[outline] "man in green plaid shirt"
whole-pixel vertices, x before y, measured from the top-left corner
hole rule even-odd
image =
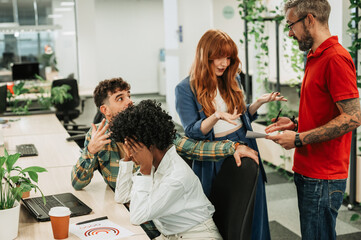
[[[109,139],[110,134],[108,130],[109,123],[113,117],[133,103],[130,97],[130,85],[121,78],[113,78],[113,79],[101,81],[94,91],[94,100],[96,105],[105,117],[100,123],[96,125],[92,124],[92,128],[86,134],[84,146],[81,156],[72,169],[71,178],[73,186],[77,191],[87,186],[93,177],[94,171],[99,170],[105,181],[114,191],[119,168],[119,161],[125,157],[125,153],[122,144]],[[235,143],[227,140],[215,142],[202,141],[198,141],[177,135],[174,143],[176,147],[178,154],[189,162],[194,160],[201,161],[219,161],[233,155],[239,167],[241,163],[240,157],[249,157],[258,162],[258,153],[242,143]],[[153,228],[148,223],[145,227],[148,230]],[[138,170],[135,167],[134,171]]]

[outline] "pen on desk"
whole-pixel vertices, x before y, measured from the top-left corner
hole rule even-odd
[[[95,219],[87,220],[82,222],[76,223],[76,225],[80,225],[92,222],[97,221],[108,219],[108,217],[106,216],[102,217],[96,218]]]
[[[276,117],[274,122],[277,122],[279,118],[282,111],[282,110],[281,108],[277,116],[278,117]]]

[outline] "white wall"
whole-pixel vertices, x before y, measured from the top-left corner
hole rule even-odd
[[[133,93],[153,93],[159,91],[157,70],[159,49],[165,47],[166,33],[176,37],[176,28],[167,33],[164,29],[165,22],[162,3],[169,0],[77,0],[77,6],[78,36],[80,84],[93,88],[101,80],[112,77],[121,76],[131,83]],[[166,93],[169,107],[174,109],[174,86],[188,75],[194,56],[197,43],[204,32],[211,28],[221,29],[229,34],[238,46],[240,59],[244,63],[245,44],[240,44],[239,39],[243,39],[244,25],[238,12],[238,1],[230,0],[173,0],[177,6],[178,22],[183,28],[183,42],[179,43],[178,48],[167,49],[168,60],[171,56],[178,58],[166,71],[171,71],[172,77],[167,79],[167,89]],[[330,26],[332,34],[337,34],[342,42],[349,38],[345,32],[349,14],[347,7],[346,0],[330,0],[332,7]],[[274,22],[267,26],[267,31],[270,37],[270,68],[269,73],[271,78],[275,78],[276,74],[275,63],[275,37]],[[292,72],[287,64],[281,58],[281,80],[293,78]],[[249,46],[250,73],[257,72],[254,60],[254,49],[252,41]],[[234,16],[230,20],[224,17],[222,12],[225,5],[234,8]],[[264,0],[272,8],[281,5],[282,0]],[[280,39],[289,39],[280,27]],[[174,68],[173,64],[178,64],[178,68]],[[281,46],[281,56],[284,54]]]
[[[77,62],[78,64],[77,53],[76,35],[75,22],[75,15],[74,11],[62,12],[58,12],[54,11],[55,8],[59,8],[61,0],[56,0],[58,1],[53,1],[53,13],[61,16],[62,17],[53,19],[53,25],[58,25],[62,28],[58,31],[55,31],[54,34],[56,34],[55,38],[55,42],[54,51],[56,56],[57,62],[57,67],[59,70],[59,77],[66,77],[70,74],[74,74],[75,78],[78,79],[78,69]]]
[[[90,89],[94,89],[96,85],[99,80],[97,74],[96,42],[96,38],[95,19],[95,0],[80,0],[76,1],[77,19],[77,30],[78,42],[79,76],[79,84],[83,89],[86,85]]]
[[[180,123],[179,117],[177,116],[175,108],[175,102],[174,89],[179,82],[189,75],[189,71],[194,58],[197,44],[202,35],[213,26],[212,0],[181,0],[175,1],[173,0],[176,5],[177,3],[178,25],[182,25],[182,42],[179,42],[177,46],[174,46],[166,51],[167,75],[171,78],[167,78],[167,100],[169,112],[176,122]],[[176,29],[167,33],[173,36],[175,34]]]
[[[78,7],[79,18],[78,22],[79,54],[85,56],[80,58],[80,84],[91,85],[93,88],[99,81],[115,77],[121,77],[130,83],[132,87],[132,93],[154,93],[158,92],[158,69],[159,50],[164,46],[163,13],[163,9],[162,0],[79,0]]]
[[[183,41],[180,45],[180,63],[181,61],[180,70],[180,81],[189,75],[189,71],[193,62],[198,42],[203,34],[208,30],[213,27],[213,7],[212,0],[179,0],[178,3],[179,25],[182,25],[183,29]]]
[[[222,30],[228,34],[233,40],[236,44],[238,48],[239,53],[239,57],[241,61],[241,66],[243,71],[245,71],[245,43],[241,44],[240,41],[241,39],[244,40],[244,22],[241,18],[238,6],[242,2],[231,0],[213,0],[213,4],[214,28]],[[226,7],[230,7],[233,9],[234,13],[233,17],[229,19],[225,18],[223,14],[223,9]],[[249,54],[253,54],[252,48],[249,48]],[[248,45],[252,46],[253,42]],[[249,65],[249,69],[253,68]]]
[[[179,119],[177,116],[175,108],[175,101],[174,90],[179,80],[179,69],[180,65],[179,56],[179,38],[178,7],[178,0],[163,0],[164,18],[164,25],[165,29],[164,33],[165,43],[165,81],[166,97],[168,109],[171,116],[179,123]]]

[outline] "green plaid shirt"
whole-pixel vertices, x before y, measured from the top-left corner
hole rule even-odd
[[[120,159],[124,158],[124,150],[113,141],[103,147],[98,153],[94,154],[89,153],[87,147],[91,139],[91,133],[92,129],[90,129],[86,135],[84,147],[81,156],[77,162],[72,168],[71,177],[72,184],[75,189],[79,190],[87,186],[90,182],[95,171],[99,169],[104,180],[111,188],[115,189],[117,174],[118,176],[119,163]],[[182,137],[178,133],[174,141],[178,154],[185,159],[192,161],[192,160],[203,161],[219,161],[234,154],[235,150],[235,143],[227,140],[214,142],[204,141],[197,141],[186,137]]]

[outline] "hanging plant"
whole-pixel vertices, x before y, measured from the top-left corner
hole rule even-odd
[[[361,20],[361,17],[356,14],[356,11],[352,11],[352,9],[361,9],[361,0],[348,0],[350,1],[350,5],[349,9],[351,10],[350,16],[351,16],[350,20],[348,23],[348,28],[347,32],[351,35],[353,39],[352,44],[348,49],[350,54],[354,59],[357,58],[357,53],[358,55],[360,48],[361,50],[361,38],[356,39],[355,36],[360,33],[359,27],[358,27]],[[357,72],[357,85],[360,89],[361,87],[361,77]],[[360,64],[361,67],[361,60],[359,63],[355,63],[355,65]]]
[[[254,49],[258,50],[255,56],[257,60],[257,73],[258,73],[256,81],[259,83],[263,83],[267,91],[269,90],[268,81],[269,83],[268,75],[266,71],[268,69],[269,55],[269,51],[268,44],[269,36],[265,36],[265,20],[264,16],[268,11],[267,7],[264,5],[262,0],[237,0],[243,2],[238,5],[239,9],[240,7],[239,14],[241,15],[242,19],[248,22],[249,29],[248,34],[253,35],[255,42]],[[242,38],[239,42],[243,43]]]
[[[361,48],[361,39],[355,37],[360,33],[359,26],[361,19],[361,17],[357,15],[356,9],[361,9],[361,0],[349,0],[350,4],[350,15],[351,17],[349,22],[348,23],[348,28],[347,33],[351,34],[352,40],[352,45],[348,48],[349,52],[353,59],[357,59],[357,56]],[[361,89],[361,76],[356,71],[357,77],[357,87]],[[360,217],[361,216],[357,213],[356,213],[351,216],[350,221],[357,221]],[[358,63],[361,67],[361,61],[359,62],[355,62],[355,63],[356,68]],[[361,147],[359,147],[360,152],[361,151]],[[360,138],[359,141],[361,140]]]
[[[237,0],[242,2],[239,5],[239,14],[241,15],[242,19],[248,22],[248,34],[254,36],[254,47],[257,51],[255,58],[257,59],[257,77],[256,82],[262,84],[267,92],[271,92],[274,90],[270,88],[268,71],[269,69],[269,37],[265,32],[265,25],[266,21],[275,21],[280,24],[284,19],[282,10],[277,5],[274,10],[268,10],[263,0]],[[282,39],[283,53],[283,57],[290,65],[292,69],[296,74],[296,79],[288,79],[287,84],[292,87],[298,86],[302,79],[304,62],[303,52],[299,51],[297,41],[288,39],[288,29],[285,25],[283,29],[284,34]],[[270,119],[276,116],[282,104],[278,102],[272,102],[267,105],[268,109],[266,119]],[[282,107],[284,116],[292,117],[294,115],[298,115],[297,111],[293,111],[285,105]],[[273,14],[274,17],[265,17]],[[240,43],[244,42],[241,38]]]

